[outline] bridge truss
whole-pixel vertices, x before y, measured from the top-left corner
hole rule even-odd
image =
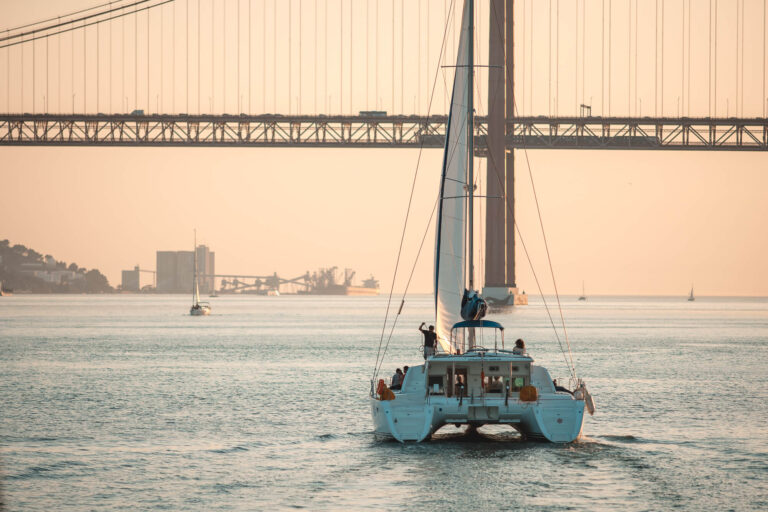
[[[0,114],[0,146],[140,146],[263,147],[409,148],[417,147],[436,148],[443,147],[447,116],[286,116],[270,114],[252,116],[242,115],[104,115]],[[516,117],[507,123],[506,148],[549,149],[683,150],[768,151],[768,118],[542,117]],[[477,151],[482,154],[486,147],[487,117],[478,117],[476,128]]]

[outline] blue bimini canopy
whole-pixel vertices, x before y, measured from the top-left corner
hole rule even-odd
[[[494,321],[486,320],[471,320],[469,321],[463,321],[453,324],[452,330],[460,328],[495,328],[503,331],[504,327],[499,323]]]

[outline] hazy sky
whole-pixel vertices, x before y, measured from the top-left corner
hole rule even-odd
[[[117,285],[121,268],[155,267],[155,250],[190,249],[193,228],[216,251],[218,272],[294,276],[321,266],[352,267],[362,278],[372,273],[388,288],[418,152],[414,150],[326,149],[0,148],[0,236],[87,267],[98,267]],[[686,294],[692,282],[700,295],[768,295],[768,228],[768,153],[528,151],[561,293],[577,293],[585,280],[588,293]],[[680,2],[666,2],[665,113],[676,114],[678,96],[690,115],[705,115],[717,105],[719,116],[739,105],[744,116],[762,115],[762,34],[760,25],[763,2],[746,0],[743,64],[735,68],[740,44],[733,26],[736,2],[720,1],[718,96],[715,103],[706,46],[695,44],[702,25],[707,26],[708,1],[693,1],[690,59],[680,38]],[[518,102],[523,111],[572,113],[583,96],[598,112],[608,79],[601,85],[599,1],[587,1],[587,59],[581,72],[573,56],[576,13],[567,14],[573,2],[561,2],[560,78],[548,93],[556,69],[548,73],[547,2],[536,3],[534,27],[537,53],[533,60],[520,58]],[[653,104],[661,102],[653,76],[653,29],[653,1],[639,3],[637,74],[634,67],[633,39],[618,25],[631,26],[626,1],[613,1],[611,114],[652,113]],[[303,30],[310,30],[302,45],[302,112],[311,111],[331,89],[354,90],[343,111],[373,108],[375,66],[369,64],[374,48],[369,40],[368,87],[362,70],[349,86],[349,61],[336,83],[338,60],[312,55],[313,1],[293,1],[294,14],[301,3]],[[426,150],[422,162],[403,266],[408,271],[437,194],[441,150]],[[517,216],[537,272],[544,277],[547,268],[523,152],[517,151]],[[226,74],[229,103],[214,110],[287,111],[288,99],[276,98],[262,70],[268,68],[253,52],[252,109],[237,104],[237,65],[232,49]],[[32,65],[24,67],[25,99],[21,107],[20,47],[0,51],[0,109],[31,111]],[[0,4],[1,29],[99,3],[95,1],[6,0]],[[396,30],[394,80],[391,74],[391,3],[381,0],[379,43],[380,108],[391,110],[392,81],[399,87],[399,26]],[[426,111],[427,95],[417,99],[411,91],[428,90],[431,80],[410,61],[404,62],[405,92],[395,91],[394,110]],[[163,78],[163,110],[186,111],[186,85],[170,90],[173,77],[183,83],[184,67],[179,63]],[[111,110],[121,111],[120,95],[133,98],[133,61],[129,60],[125,87],[119,65],[113,66]],[[433,235],[431,230],[412,289],[428,293],[432,288]],[[430,76],[436,68],[444,3],[430,2]],[[45,42],[36,46],[36,110],[43,108]],[[71,78],[66,70],[61,73],[62,92],[49,93],[52,111],[60,94],[64,111],[71,110]],[[530,269],[518,245],[518,284],[529,293],[536,292]],[[253,0],[253,22],[261,27],[260,8],[270,14],[273,3]],[[287,89],[287,67],[267,74],[280,90]],[[291,91],[297,95],[298,55],[292,49]],[[109,111],[110,90],[101,89],[99,111]],[[364,69],[364,52],[355,44],[354,69]],[[82,71],[75,56],[75,90],[82,89]],[[107,59],[100,65],[100,83],[109,83]],[[481,31],[487,28],[487,2],[481,1]],[[517,9],[528,8],[525,25],[530,36],[530,2],[520,2]],[[366,2],[355,3],[354,19],[364,16]],[[284,62],[288,51],[278,43],[277,61]],[[159,104],[159,78],[149,95]],[[76,111],[83,111],[82,92],[76,93]],[[228,17],[235,16],[237,1],[228,2]],[[434,110],[443,112],[440,85]],[[93,91],[85,109],[97,111]],[[213,90],[224,90],[224,78],[219,76]],[[211,90],[202,89],[204,112]],[[49,60],[51,82],[60,80]],[[148,94],[136,90],[140,108]],[[197,96],[193,85],[189,103],[196,107]],[[350,6],[329,1],[329,10]],[[184,2],[177,2],[177,17],[182,17]],[[357,42],[365,25],[355,24]],[[319,74],[313,78],[313,62],[319,62]],[[241,85],[246,73],[241,54]],[[327,90],[322,72],[330,70]],[[481,114],[488,95],[481,93]],[[59,56],[50,46],[50,59]],[[149,64],[159,65],[155,53]],[[533,99],[524,91],[536,89]],[[70,56],[62,67],[71,68]],[[248,97],[247,85],[239,93]]]

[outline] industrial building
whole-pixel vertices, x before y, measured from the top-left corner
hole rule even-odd
[[[192,287],[194,271],[194,253],[190,251],[157,251],[156,256],[157,286],[156,290],[160,293],[186,293],[191,291]],[[198,279],[201,293],[209,293],[214,290],[215,280],[215,252],[211,251],[208,246],[200,245],[196,248],[197,258]]]
[[[139,266],[135,266],[133,270],[122,270],[122,279],[121,288],[123,291],[138,292],[140,291],[140,271]]]

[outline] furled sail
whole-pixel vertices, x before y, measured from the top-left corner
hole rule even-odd
[[[470,100],[469,75],[472,70],[469,60],[470,50],[470,25],[469,2],[465,2],[455,72],[444,153],[436,234],[435,285],[436,329],[438,340],[443,350],[450,353],[455,352],[455,347],[451,345],[450,336],[451,327],[461,319],[462,300],[466,287],[466,233],[467,211],[467,175],[469,158],[468,137],[468,121]]]

